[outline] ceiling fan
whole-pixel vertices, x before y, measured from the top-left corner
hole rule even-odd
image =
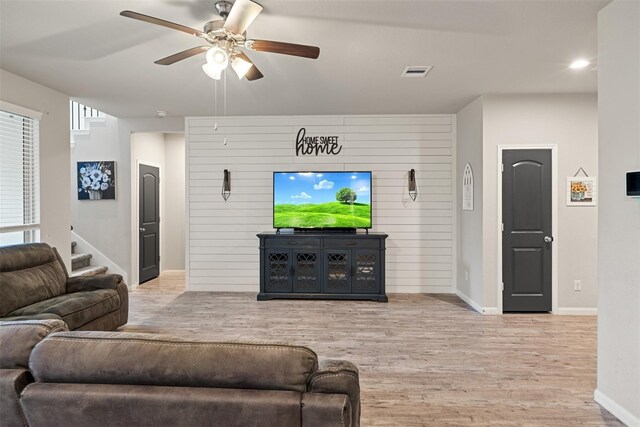
[[[318,58],[320,51],[319,47],[273,41],[247,38],[246,30],[263,9],[261,5],[250,0],[236,0],[234,4],[224,0],[215,3],[215,7],[222,19],[207,22],[202,31],[161,19],[128,10],[122,11],[120,15],[184,32],[207,41],[210,45],[198,46],[169,56],[154,62],[160,65],[170,65],[193,56],[206,52],[207,61],[202,67],[206,74],[216,80],[220,79],[222,71],[230,65],[241,80],[244,76],[250,81],[260,79],[263,75],[240,48],[262,52],[270,52],[314,59]]]

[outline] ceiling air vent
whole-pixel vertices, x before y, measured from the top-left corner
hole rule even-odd
[[[433,67],[431,66],[407,66],[404,70],[401,75],[401,77],[424,77],[430,72]]]

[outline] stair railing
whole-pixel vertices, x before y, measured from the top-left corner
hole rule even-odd
[[[91,118],[104,117],[105,113],[74,101],[70,101],[70,130],[87,130],[88,128],[86,122],[86,118]]]

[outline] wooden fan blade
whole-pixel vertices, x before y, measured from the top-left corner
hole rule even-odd
[[[247,55],[242,52],[238,52],[238,56],[244,60],[252,64],[252,66],[249,70],[244,76],[247,80],[252,81],[260,79],[264,77],[263,75],[255,65],[249,58]]]
[[[246,47],[256,51],[277,53],[282,54],[315,59],[319,58],[320,51],[319,47],[281,42],[264,40],[250,40],[246,42]]]
[[[123,16],[154,24],[184,32],[188,34],[193,35],[199,37],[204,37],[204,33],[198,30],[172,22],[157,18],[135,12],[127,10],[120,12],[121,17]]]
[[[236,0],[232,7],[223,27],[232,33],[240,35],[244,33],[245,31],[263,9],[261,5],[250,0]]]
[[[210,49],[210,46],[201,46],[192,48],[169,56],[159,60],[155,61],[155,64],[162,65],[170,65],[177,62],[207,51]]]

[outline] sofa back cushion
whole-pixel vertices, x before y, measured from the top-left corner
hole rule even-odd
[[[308,377],[318,368],[317,355],[310,349],[303,347],[273,344],[222,342],[195,342],[160,335],[117,332],[87,332],[74,331],[53,334],[36,346],[30,360],[30,369],[38,382],[57,383],[117,384],[278,390],[306,392]]]
[[[24,320],[20,321],[0,321],[0,369],[27,369],[30,355],[35,345],[41,341],[47,336],[55,332],[66,331],[68,330],[66,323],[61,320]]]
[[[15,310],[65,293],[66,283],[66,269],[59,259],[56,251],[45,243],[34,243],[30,244],[0,247],[0,317],[5,316]]]

